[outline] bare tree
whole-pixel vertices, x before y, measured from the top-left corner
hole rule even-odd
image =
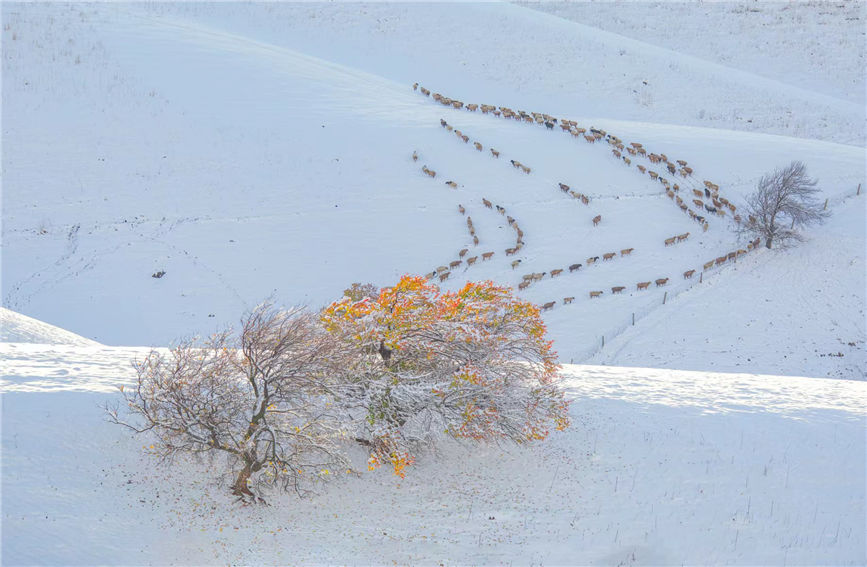
[[[301,492],[302,482],[328,475],[334,468],[345,469],[348,463],[337,446],[342,434],[342,418],[333,409],[339,371],[343,366],[343,347],[319,325],[318,316],[299,309],[281,311],[266,303],[253,310],[242,322],[240,337],[228,332],[219,333],[204,341],[186,340],[167,353],[152,350],[143,361],[135,363],[137,378],[135,386],[122,391],[134,420],[119,416],[117,408],[108,408],[109,419],[138,433],[151,432],[156,438],[155,449],[165,460],[180,453],[197,454],[223,453],[229,457],[233,493],[245,501],[261,500],[262,485],[273,485]]]
[[[746,210],[749,220],[742,230],[759,236],[765,240],[766,247],[770,249],[774,242],[783,245],[793,240],[799,241],[803,238],[795,228],[821,222],[828,216],[815,196],[820,191],[816,188],[817,180],[808,177],[805,165],[799,161],[794,161],[788,165],[762,177],[757,186],[757,190],[746,198]]]

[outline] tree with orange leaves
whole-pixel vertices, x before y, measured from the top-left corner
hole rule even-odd
[[[469,282],[456,292],[443,292],[420,276],[403,276],[395,286],[382,289],[377,297],[345,297],[325,308],[321,319],[331,333],[357,348],[360,361],[346,378],[354,387],[350,402],[360,402],[365,412],[357,439],[372,446],[371,468],[388,461],[401,476],[422,443],[433,441],[438,435],[477,440],[509,440],[519,443],[546,438],[551,428],[562,429],[569,425],[567,402],[557,384],[559,366],[537,307],[514,296],[510,289],[487,282]]]

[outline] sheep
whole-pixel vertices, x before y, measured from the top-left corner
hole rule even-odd
[[[591,291],[590,290],[589,295],[591,299],[594,298],[600,297],[603,293],[603,291]]]
[[[518,250],[517,248],[509,248],[505,250],[505,254],[508,256],[510,256],[515,254],[519,251]]]
[[[670,199],[674,199],[675,195],[675,194],[672,190],[668,189],[666,190],[666,194]]]
[[[462,264],[462,260],[455,260],[451,262],[450,261],[449,266],[451,268],[455,268],[461,265]]]
[[[417,81],[416,83],[413,84],[413,90],[415,91],[417,90],[419,85]]]
[[[703,226],[703,231],[706,232],[709,228],[709,227],[708,223],[704,223]]]
[[[498,158],[499,158],[500,152],[491,148],[490,151],[493,157]]]
[[[646,150],[643,148],[640,147],[636,149],[637,153],[642,156],[646,156]]]
[[[584,205],[589,205],[589,199],[587,196],[583,195],[581,195],[581,200]]]
[[[616,252],[611,252],[607,253],[603,253],[603,261],[608,261],[612,259],[616,256]]]
[[[722,256],[715,259],[715,264],[718,266],[723,264],[726,262],[727,258],[726,256]]]
[[[498,205],[496,205],[496,210],[502,215],[506,214],[505,213],[505,209],[502,206]]]
[[[550,277],[553,278],[559,276],[563,271],[563,269],[555,269],[550,272]]]
[[[602,215],[598,215],[592,219],[592,222],[594,226],[597,226],[600,222],[602,217],[600,216]]]
[[[471,104],[467,104],[466,106],[467,110],[475,112],[478,108],[478,104],[473,103]]]
[[[670,174],[675,174],[677,170],[677,169],[673,164],[669,163],[668,163],[666,167]]]
[[[625,164],[629,166],[630,164],[631,166],[631,160],[625,156],[622,158]]]
[[[637,167],[639,171],[643,174],[647,171],[645,167],[642,165],[638,165]]]
[[[669,278],[660,278],[655,280],[655,283],[657,287],[661,287],[667,284]]]
[[[462,135],[461,138],[464,143],[468,143],[469,139],[470,138],[466,135]]]
[[[537,281],[541,280],[545,276],[547,272],[544,272],[540,273],[534,273],[532,279],[533,281]]]
[[[620,158],[621,158],[622,155],[620,151],[616,149],[612,149],[612,153],[615,157]]]
[[[412,155],[412,158],[414,162],[418,160],[418,156],[417,151],[414,151]]]
[[[531,173],[531,168],[527,166],[522,165],[520,166],[524,173],[529,174]]]
[[[595,143],[596,139],[594,136],[586,135],[583,136],[586,142],[591,143]]]
[[[731,252],[727,254],[727,260],[732,260],[736,259],[737,255],[737,253],[735,252]]]
[[[424,173],[432,178],[435,178],[436,174],[436,172],[427,168],[427,166],[423,166],[422,170]]]
[[[705,196],[702,191],[701,191],[697,189],[693,189],[692,191],[697,198],[702,198]]]
[[[574,300],[575,299],[574,296],[570,296],[572,297],[567,297],[563,298],[563,303],[566,304],[571,304]]]
[[[616,286],[611,288],[612,292],[612,294],[617,294],[621,292],[625,289],[625,286]]]
[[[651,282],[647,281],[648,282],[641,282],[637,283],[637,290],[647,290]]]
[[[702,200],[697,199],[693,199],[693,203],[699,208],[700,208],[706,205],[705,204]]]
[[[448,124],[445,120],[441,118],[440,120],[441,126],[445,128]]]
[[[542,311],[551,310],[555,304],[557,302],[555,301],[544,303],[541,308]]]
[[[674,244],[676,240],[676,237],[672,237],[664,240],[664,242],[665,246],[669,246]]]
[[[654,171],[650,170],[648,170],[648,173],[652,180],[656,180],[658,177],[658,173]]]
[[[570,274],[571,272],[579,270],[582,266],[582,264],[578,263],[577,263],[569,266],[569,270]]]
[[[677,236],[676,238],[678,242],[680,242],[687,239],[689,237],[690,233],[688,232]]]
[[[683,273],[684,280],[685,279],[689,279],[694,275],[695,271],[694,268]]]
[[[473,240],[474,246],[478,246],[479,244],[479,239],[477,235],[473,234]]]
[[[430,96],[430,90],[427,89],[423,87],[420,87],[421,92],[426,96]]]
[[[683,167],[687,165],[687,162],[684,160],[679,159],[675,161],[678,162],[676,163],[682,167]]]
[[[466,220],[466,222],[468,226],[468,228],[472,228],[473,226],[472,218],[469,215]]]
[[[490,252],[486,252],[482,254],[482,257],[483,261],[486,261],[490,259],[494,254],[494,252],[492,251]]]
[[[455,182],[450,180],[444,183],[455,190],[458,186],[459,185]]]
[[[599,258],[600,257],[597,256],[593,257],[589,257],[586,261],[585,263],[588,265],[594,264]]]
[[[474,256],[467,259],[467,264],[470,265],[474,265],[478,259],[478,256]]]
[[[545,127],[550,130],[553,130],[554,125],[553,122],[547,121],[545,122],[544,123]]]
[[[688,206],[684,204],[682,204],[678,207],[683,211],[686,212],[688,210]]]
[[[463,107],[463,103],[460,101],[454,101],[453,100],[452,105],[455,109],[459,109]]]
[[[483,198],[482,201],[485,207],[491,209],[492,209],[493,206],[491,202],[485,198]]]
[[[449,277],[450,276],[450,272],[446,272],[439,275],[439,281],[442,282],[446,281]]]
[[[465,248],[459,251],[459,257],[462,258],[468,253],[468,249],[466,248]]]
[[[466,209],[460,204],[458,206],[459,213],[463,215],[464,214],[466,213]]]
[[[507,215],[506,217],[509,225],[512,226],[515,224],[515,219],[512,217]]]
[[[626,256],[631,254],[634,249],[635,248],[627,248],[629,249],[624,249],[620,251],[620,253],[621,257]]]
[[[713,267],[714,263],[714,261],[712,260],[703,264],[703,270],[707,270]]]
[[[557,184],[559,185],[559,187],[564,193],[570,191],[570,187],[567,185],[561,182]]]
[[[531,283],[530,281],[523,281],[518,285],[518,289],[521,290],[523,290],[529,287]]]
[[[521,263],[521,259],[519,259],[512,261],[511,264],[512,269],[516,269],[520,264]]]
[[[713,213],[717,213],[717,209],[713,207],[706,205],[703,207],[705,208],[707,212]]]
[[[649,154],[648,158],[651,162],[652,163],[658,163],[661,161],[659,156],[654,153],[650,153],[652,154]]]
[[[626,148],[626,150],[630,155],[635,156],[637,153],[635,149],[631,147]]]
[[[474,142],[474,146],[478,151],[482,151],[483,150],[483,146],[478,142]]]

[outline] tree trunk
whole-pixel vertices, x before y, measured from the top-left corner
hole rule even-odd
[[[766,247],[769,249],[773,248],[772,247],[772,237],[768,237],[766,243]]]
[[[250,464],[246,464],[238,474],[234,483],[232,486],[232,492],[243,499],[249,497],[255,500],[255,496],[246,484],[252,474],[252,468]]]

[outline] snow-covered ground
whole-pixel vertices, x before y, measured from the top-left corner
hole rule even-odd
[[[493,250],[493,259],[453,272],[445,288],[469,279],[490,279],[516,286],[523,275],[585,264],[580,271],[537,283],[521,294],[535,302],[558,302],[546,316],[561,356],[565,361],[587,361],[608,340],[653,311],[680,312],[679,292],[698,284],[680,274],[746,245],[733,234],[731,216],[711,219],[707,233],[680,211],[636,165],[654,166],[640,157],[629,166],[613,157],[607,144],[588,144],[561,131],[443,107],[409,88],[414,80],[460,100],[549,113],[598,127],[692,165],[696,175],[678,181],[688,204],[703,180],[710,179],[738,206],[762,174],[793,159],[804,159],[835,210],[863,208],[863,199],[841,205],[865,179],[864,147],[832,142],[862,139],[863,105],[830,93],[807,90],[751,68],[736,73],[666,46],[656,46],[514,5],[305,4],[217,5],[186,3],[175,6],[4,4],[3,305],[112,345],[165,345],[180,336],[208,332],[236,321],[241,312],[270,294],[283,304],[325,305],[355,280],[388,285],[405,272],[424,273],[457,258],[458,249],[470,247],[469,258]],[[851,294],[864,260],[864,216],[841,213],[821,229],[849,235],[854,276],[830,277],[822,270],[802,270],[797,257],[761,252],[739,260],[791,290],[775,297],[803,297],[817,288],[835,301],[777,301],[757,325],[731,319],[727,301],[712,301],[690,309],[703,318],[685,334],[671,326],[650,334],[681,345],[685,357],[638,350],[623,363],[703,369],[732,368],[744,359],[733,356],[742,340],[768,355],[749,360],[753,372],[864,378],[864,322],[846,314],[864,311],[864,293]],[[816,357],[788,357],[803,346],[799,333],[765,333],[795,309],[803,320],[828,319],[828,333],[813,339]],[[729,120],[697,119],[686,109],[698,103],[729,115],[745,97],[764,118],[745,127]],[[527,235],[515,271],[503,252],[516,241],[504,217],[482,207],[482,197],[504,207]],[[651,107],[641,104],[624,88],[649,72],[668,78],[651,82],[666,90]],[[752,281],[732,276],[724,286],[754,310],[760,298]],[[481,154],[439,126],[441,117],[484,146]],[[635,247],[634,254],[588,268],[586,258]],[[857,347],[842,357],[819,357],[838,338]],[[473,248],[458,204],[473,218],[481,243]],[[586,207],[557,189],[560,181],[591,198]],[[668,277],[668,286],[638,293],[635,283]],[[712,331],[720,337],[712,365],[702,351]],[[508,166],[511,158],[532,166],[530,176]],[[690,231],[690,238],[666,248],[662,240]],[[841,26],[841,40],[854,42],[851,22]],[[773,125],[791,112],[801,126]],[[423,165],[439,172],[433,181],[419,171]],[[476,33],[479,21],[489,22],[487,34]],[[609,295],[614,286],[627,287],[620,296]],[[589,291],[606,292],[591,303]]]
[[[99,406],[117,397],[109,389],[132,379],[129,348],[31,346],[31,358],[16,358],[20,345],[0,345],[4,367],[2,451],[3,564],[273,564],[277,563],[544,564],[664,565],[693,564],[785,565],[790,564],[865,564],[865,428],[867,384],[857,381],[569,365],[564,372],[574,426],[530,447],[447,446],[418,460],[402,481],[385,469],[344,477],[322,486],[313,498],[273,495],[270,507],[232,505],[227,488],[212,484],[220,463],[177,462],[167,467],[147,455],[147,437],[136,438],[104,420]],[[50,372],[46,360],[67,371],[62,377]],[[355,469],[365,470],[362,454]]]
[[[0,341],[2,412],[2,562],[6,564],[422,563],[662,564],[866,564],[867,368],[865,317],[865,144],[863,3],[548,3],[62,4],[2,3],[2,301]],[[105,422],[101,409],[133,375],[129,361],[156,346],[227,326],[268,295],[284,305],[323,306],[354,281],[390,285],[403,273],[427,273],[456,259],[464,247],[470,258],[492,250],[492,259],[453,269],[444,289],[482,278],[517,286],[525,273],[547,274],[519,295],[539,303],[557,302],[544,316],[563,362],[586,362],[563,369],[574,425],[546,442],[523,448],[448,446],[419,460],[403,481],[382,470],[339,478],[311,499],[274,495],[270,507],[238,507],[213,480],[220,463],[157,464],[147,453],[147,442]],[[708,179],[738,208],[761,175],[794,159],[804,160],[828,201],[831,218],[790,251],[757,250],[702,273],[703,263],[742,248],[731,215],[709,218],[708,231],[682,213],[637,164],[671,179],[688,205]],[[690,163],[694,177],[678,177],[636,155],[628,166],[603,142],[589,144],[562,131],[441,106],[411,88],[414,82],[453,98],[570,118]],[[507,258],[516,231],[481,199],[505,208],[525,233],[523,250]],[[634,252],[589,266],[586,259],[629,248]],[[474,246],[458,204],[472,217],[480,242]],[[666,286],[638,292],[636,283],[668,277]],[[586,206],[557,188],[560,182],[590,198]],[[467,144],[440,126],[441,118],[470,137]],[[528,175],[508,165],[512,158],[532,167]],[[689,232],[689,238],[670,247],[664,239]]]

